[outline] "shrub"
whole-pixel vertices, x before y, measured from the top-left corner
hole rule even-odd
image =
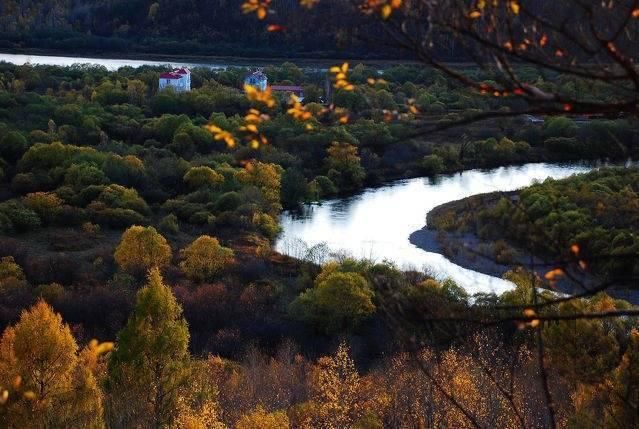
[[[435,175],[441,173],[445,168],[444,162],[442,158],[437,155],[433,154],[424,157],[421,163],[421,168],[424,174],[429,175]]]
[[[184,274],[191,279],[198,281],[207,281],[212,279],[220,272],[231,264],[234,259],[234,254],[232,249],[222,246],[216,238],[204,234],[194,241],[187,247],[180,252],[182,260],[179,265]]]
[[[220,196],[215,203],[215,207],[217,211],[232,211],[238,208],[242,202],[242,200],[238,193],[231,191],[233,192],[228,192]]]
[[[183,178],[184,182],[191,188],[197,188],[203,186],[207,186],[216,187],[220,185],[224,182],[224,176],[207,166],[199,166],[190,168]]]
[[[28,145],[27,139],[20,133],[15,131],[9,133],[0,140],[0,156],[7,161],[13,163],[20,159],[27,149]]]
[[[166,233],[175,234],[179,232],[179,226],[177,217],[172,212],[166,216],[162,218],[159,224],[159,228]]]
[[[56,217],[62,204],[62,200],[54,193],[48,192],[36,192],[27,194],[22,200],[25,206],[38,214],[40,218],[49,222]]]
[[[36,212],[26,207],[21,203],[15,200],[11,200],[0,204],[0,213],[4,214],[10,221],[15,230],[19,232],[25,232],[37,228],[41,225],[41,221]]]

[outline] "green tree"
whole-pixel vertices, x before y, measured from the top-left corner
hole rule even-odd
[[[342,143],[334,142],[327,150],[329,156],[327,160],[328,176],[333,183],[342,191],[349,191],[357,189],[361,187],[366,174],[364,169],[361,165],[361,160],[357,153],[357,147],[348,143]]]
[[[147,270],[154,267],[163,267],[169,264],[172,255],[171,248],[165,238],[152,227],[146,227],[135,225],[128,228],[123,234],[121,240],[114,253],[114,258],[117,264],[124,270],[129,271]]]
[[[207,166],[199,166],[190,168],[183,178],[184,182],[191,188],[198,188],[204,186],[216,187],[220,185],[224,182],[224,176]]]
[[[369,286],[366,279],[362,275],[352,272],[332,272],[316,282],[313,288],[302,293],[291,305],[291,313],[298,318],[313,323],[325,332],[332,333],[354,328],[362,321],[374,313],[375,307],[373,301],[374,293]]]
[[[27,139],[19,132],[12,131],[5,136],[0,140],[0,157],[7,161],[7,162],[14,163],[24,154],[28,147]]]
[[[170,426],[178,415],[179,394],[188,381],[190,373],[190,357],[188,352],[189,334],[187,324],[182,314],[182,308],[177,302],[169,287],[164,284],[158,267],[149,271],[147,284],[138,292],[135,309],[123,330],[119,333],[117,345],[109,360],[107,387],[110,394],[109,413],[114,426],[127,427],[146,427],[157,428]]]

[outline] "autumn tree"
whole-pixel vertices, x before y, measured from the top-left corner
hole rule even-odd
[[[6,292],[18,287],[20,287],[26,284],[26,278],[21,266],[17,264],[12,256],[5,256],[0,259],[0,292]]]
[[[188,349],[189,335],[187,324],[182,315],[182,308],[177,302],[169,287],[164,284],[158,267],[149,271],[147,284],[138,292],[135,309],[125,326],[118,336],[117,346],[109,359],[107,388],[109,393],[109,417],[114,425],[133,428],[137,426],[159,428],[172,424],[176,419],[178,412],[179,393],[188,381],[191,369]]]
[[[127,271],[137,272],[155,267],[163,267],[169,264],[172,255],[170,246],[164,237],[152,227],[146,227],[135,225],[128,228],[123,234],[121,240],[116,249],[114,255],[115,260],[119,267]]]
[[[280,198],[281,182],[281,178],[282,170],[280,166],[274,164],[258,162],[247,163],[247,167],[237,173],[237,177],[240,182],[248,185],[252,185],[259,188],[266,202],[266,211],[270,214],[277,214],[281,208]]]
[[[206,235],[202,235],[185,248],[180,251],[180,255],[183,260],[178,264],[187,277],[197,281],[205,281],[210,280],[216,275],[233,262],[234,254],[232,249],[222,246],[216,238]]]
[[[331,428],[343,428],[352,427],[363,414],[359,402],[359,391],[360,377],[357,371],[353,360],[350,355],[350,348],[342,341],[334,355],[320,358],[317,362],[312,374],[313,399],[318,405],[316,420],[314,424],[318,427]]]
[[[360,188],[366,175],[365,171],[361,165],[361,160],[358,153],[357,147],[348,143],[333,142],[327,150],[328,155],[327,164],[328,171],[327,175],[332,182],[336,184],[339,190],[346,191]]]
[[[198,188],[203,186],[216,187],[220,185],[224,182],[224,176],[207,166],[197,166],[189,169],[183,178],[184,182],[191,188]]]
[[[47,304],[41,300],[30,309],[23,312],[17,324],[6,329],[0,341],[0,384],[6,388],[12,386],[12,392],[4,391],[6,407],[0,411],[0,418],[4,427],[58,427],[81,428],[103,428],[102,394],[92,371],[92,364],[98,357],[94,349],[88,348],[79,353],[77,344],[68,326],[62,322],[62,318]]]
[[[285,412],[281,411],[269,412],[265,411],[263,407],[258,406],[255,410],[242,416],[235,426],[235,429],[288,429],[290,426],[288,417]]]

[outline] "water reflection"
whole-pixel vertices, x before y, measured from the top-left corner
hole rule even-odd
[[[473,170],[432,179],[422,178],[396,181],[381,187],[367,190],[356,196],[331,200],[305,206],[301,213],[285,212],[281,218],[282,232],[276,244],[276,250],[300,258],[309,246],[325,243],[332,252],[343,252],[359,258],[369,258],[376,261],[390,260],[402,268],[427,269],[439,277],[451,277],[470,292],[491,292],[500,293],[512,287],[510,283],[500,279],[465,269],[449,261],[442,255],[421,250],[408,241],[408,235],[424,226],[426,215],[432,208],[447,202],[486,192],[514,190],[548,178],[562,178],[577,173],[589,171],[596,166],[584,164],[561,165],[540,163],[486,170]]]

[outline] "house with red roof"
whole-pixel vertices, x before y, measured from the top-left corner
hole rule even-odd
[[[174,69],[173,71],[161,73],[159,79],[159,89],[160,91],[170,87],[176,92],[185,92],[190,91],[191,87],[191,74],[189,68],[181,67],[183,68]]]

